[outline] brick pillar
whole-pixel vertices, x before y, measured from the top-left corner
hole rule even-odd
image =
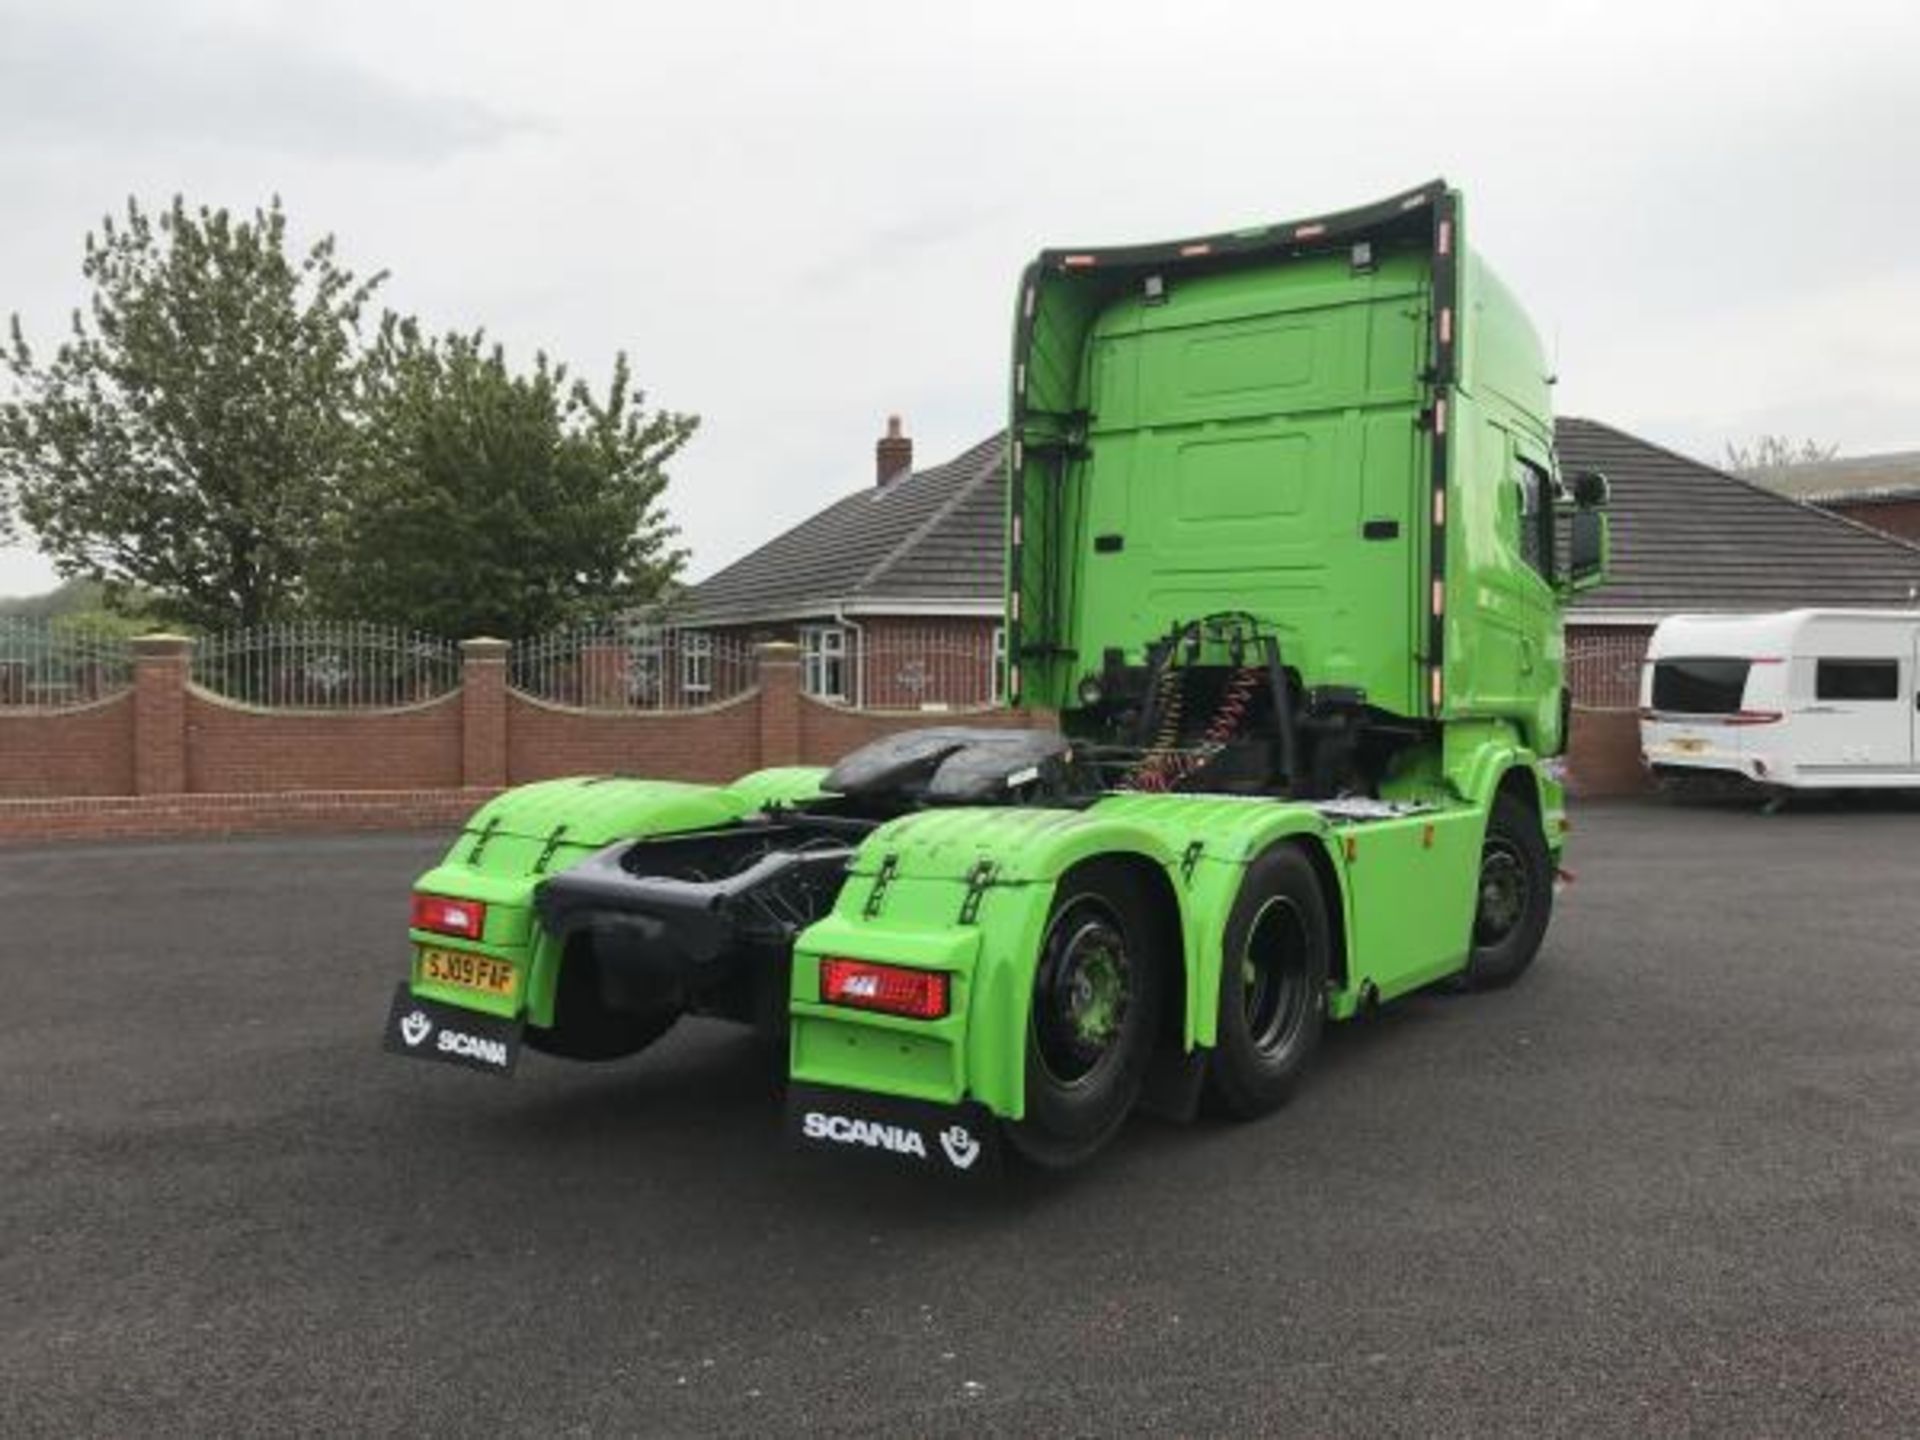
[[[511,644],[504,640],[483,637],[462,641],[462,779],[466,787],[498,788],[508,784],[507,711],[507,659]]]
[[[185,699],[193,641],[187,637],[168,633],[135,637],[131,642],[134,659],[135,699],[134,740],[135,751],[134,786],[137,795],[176,794],[186,792],[188,782],[186,744]]]
[[[755,647],[759,693],[759,765],[765,767],[796,764],[801,762],[800,711],[800,666],[799,647],[789,642],[764,642]]]

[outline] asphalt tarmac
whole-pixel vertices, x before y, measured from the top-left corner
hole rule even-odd
[[[322,838],[0,851],[0,1434],[576,1433],[1449,1434],[1914,1434],[1920,1412],[1920,810],[1824,806],[1767,817],[1746,808],[1595,807],[1577,811],[1568,891],[1536,969],[1506,994],[1416,997],[1334,1035],[1297,1103],[1258,1125],[1136,1123],[1101,1161],[1076,1176],[950,1189],[782,1149],[776,1056],[724,1026],[689,1022],[640,1059],[594,1068],[529,1055],[511,1081],[383,1055],[378,1034],[403,963],[407,885],[441,848],[433,837]]]

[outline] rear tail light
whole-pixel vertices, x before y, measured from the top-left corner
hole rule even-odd
[[[472,940],[479,940],[484,932],[486,905],[481,902],[421,893],[412,896],[410,926],[415,929]]]
[[[848,959],[824,959],[820,966],[820,996],[825,1003],[922,1019],[939,1019],[949,1013],[949,975],[943,972],[921,970]]]
[[[1749,726],[1776,723],[1782,719],[1782,712],[1774,711],[1742,710],[1734,714],[1726,717],[1725,723],[1729,725]]]

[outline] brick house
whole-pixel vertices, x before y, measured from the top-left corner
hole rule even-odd
[[[1920,451],[1905,451],[1772,467],[1752,472],[1746,477],[1774,492],[1911,541],[1920,542]]]
[[[991,703],[1002,629],[1004,457],[998,434],[931,470],[912,471],[910,446],[894,421],[876,449],[876,484],[843,498],[692,589],[681,623],[732,636],[791,639],[803,646],[803,689],[816,696],[879,708],[950,708]],[[1557,424],[1562,472],[1598,469],[1612,481],[1613,563],[1610,584],[1580,597],[1568,614],[1569,675],[1577,706],[1573,769],[1589,789],[1632,789],[1640,783],[1636,714],[1640,662],[1651,630],[1663,616],[1680,611],[1759,611],[1804,606],[1898,606],[1920,597],[1920,547],[1594,421],[1568,417]]]
[[[673,623],[684,634],[710,635],[721,650],[739,651],[741,642],[784,640],[800,645],[804,694],[872,709],[959,709],[991,705],[997,698],[1001,628],[1005,486],[1003,448],[998,434],[935,467],[914,471],[912,443],[894,416],[876,447],[875,482],[835,502],[692,588],[674,607]]]

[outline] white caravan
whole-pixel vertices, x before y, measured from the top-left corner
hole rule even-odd
[[[1920,788],[1920,610],[1803,610],[1740,616],[1675,615],[1662,622],[1653,633],[1640,679],[1642,753],[1657,775],[1682,776],[1695,772],[1733,774],[1772,788]]]

